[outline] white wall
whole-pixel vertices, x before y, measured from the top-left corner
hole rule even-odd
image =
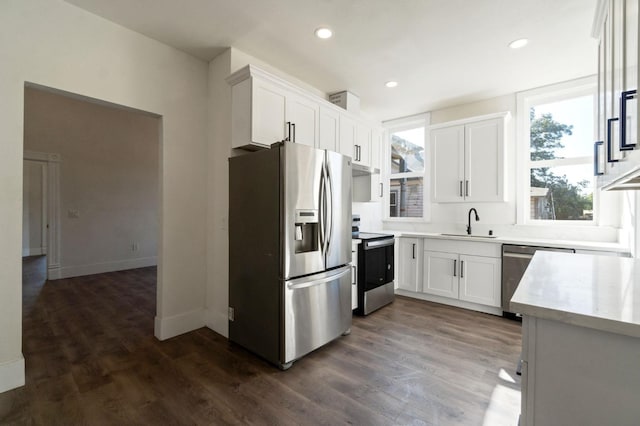
[[[24,124],[24,150],[59,154],[61,158],[60,168],[60,237],[59,270],[51,272],[50,278],[62,278],[155,265],[157,261],[158,226],[160,118],[149,114],[100,104],[30,87],[25,89]]]
[[[43,208],[45,204],[43,199],[44,193],[44,180],[46,163],[37,161],[25,160],[23,164],[23,223],[22,242],[23,256],[39,255],[44,254],[46,241],[43,237],[45,215],[43,213]]]
[[[407,230],[427,232],[465,232],[470,207],[476,207],[481,220],[473,223],[474,232],[485,233],[492,229],[496,235],[524,236],[573,240],[618,241],[618,230],[621,225],[620,200],[617,194],[603,194],[601,204],[604,208],[604,212],[601,216],[601,226],[596,227],[574,226],[525,225],[516,223],[516,197],[517,173],[521,173],[516,169],[518,150],[516,142],[516,93],[476,102],[457,106],[431,112],[431,125],[467,118],[502,112],[510,112],[511,116],[507,127],[505,148],[506,184],[507,201],[498,203],[430,203],[431,221],[410,223],[394,221],[384,221],[384,228],[390,230]]]
[[[0,51],[3,55],[0,75],[0,225],[2,238],[0,244],[0,392],[24,383],[24,363],[21,352],[21,295],[23,100],[25,82],[31,82],[162,115],[160,234],[158,300],[155,335],[162,339],[205,325],[203,317],[206,274],[206,197],[201,196],[207,184],[207,64],[184,53],[126,29],[59,0],[5,0],[0,3]]]

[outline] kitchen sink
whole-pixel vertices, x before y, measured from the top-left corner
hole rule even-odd
[[[494,235],[477,235],[471,234],[473,235],[465,234],[445,233],[441,233],[440,235],[444,236],[461,237],[470,238],[491,239],[496,238],[496,236]]]

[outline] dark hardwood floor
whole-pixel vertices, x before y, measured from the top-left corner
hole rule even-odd
[[[24,260],[24,320],[23,351],[26,362],[26,386],[0,394],[0,424],[154,424],[258,424],[281,425],[316,424],[398,425],[411,424],[443,425],[456,424],[516,425],[519,411],[520,385],[514,370],[520,352],[521,324],[493,316],[401,297],[392,304],[365,318],[354,317],[352,332],[298,361],[287,371],[280,371],[205,327],[163,342],[153,338],[155,307],[155,267],[47,282],[44,278],[44,258],[34,257]]]

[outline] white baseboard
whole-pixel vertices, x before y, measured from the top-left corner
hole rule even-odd
[[[25,361],[22,355],[18,359],[0,364],[0,393],[16,388],[20,387],[25,385]]]
[[[32,256],[42,255],[46,254],[46,248],[44,247],[36,247],[34,248],[23,248],[22,255],[23,257]]]
[[[398,289],[396,289],[395,294],[443,304],[490,314],[502,316],[503,312],[501,308],[478,304],[455,299],[423,293],[419,293],[415,292]]]
[[[216,312],[210,309],[205,309],[205,325],[212,330],[221,335],[228,338],[228,316],[226,312],[222,313]]]
[[[151,257],[131,259],[85,265],[69,266],[63,266],[49,269],[49,280],[66,278],[103,273],[123,270],[139,268],[157,265],[157,256]]]
[[[199,309],[169,317],[162,318],[157,316],[155,318],[155,326],[154,335],[160,340],[165,340],[197,329],[205,326],[204,315],[204,309]]]

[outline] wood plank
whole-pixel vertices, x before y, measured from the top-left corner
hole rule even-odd
[[[43,256],[24,260],[23,351],[27,367],[26,387],[0,394],[0,423],[19,424],[320,424],[405,424],[428,425],[470,424],[516,424],[519,411],[519,377],[513,374],[521,346],[520,324],[503,318],[399,296],[394,303],[366,317],[354,317],[351,335],[340,338],[294,363],[292,368],[283,372],[206,327],[162,342],[152,337],[156,298],[156,268],[148,268],[45,282]]]

